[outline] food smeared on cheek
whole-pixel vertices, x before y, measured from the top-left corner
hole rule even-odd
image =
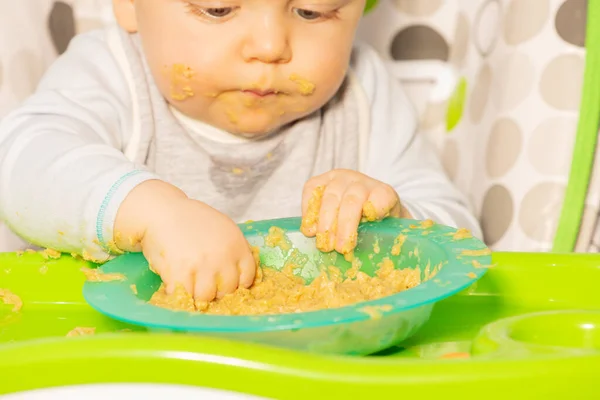
[[[316,85],[305,78],[302,77],[295,73],[290,75],[289,79],[293,82],[297,84],[300,92],[301,94],[306,96],[314,93],[316,86]]]
[[[173,64],[170,71],[170,92],[171,98],[178,101],[182,101],[195,95],[191,85],[195,73],[192,68],[185,64]]]
[[[234,112],[230,110],[226,110],[225,112],[228,119],[231,123],[235,125],[236,124],[239,122],[239,118],[238,117]]]

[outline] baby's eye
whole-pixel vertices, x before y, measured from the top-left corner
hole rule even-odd
[[[233,8],[231,7],[221,7],[219,8],[208,8],[204,9],[204,13],[209,16],[215,18],[222,18],[227,16],[233,12]]]
[[[295,13],[300,17],[306,20],[315,20],[319,19],[323,17],[323,13],[315,11],[303,9],[294,9]]]
[[[205,8],[195,4],[189,3],[187,5],[187,12],[191,14],[209,21],[217,22],[221,22],[233,16],[238,7],[213,7]]]

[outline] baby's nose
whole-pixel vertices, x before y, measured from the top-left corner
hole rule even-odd
[[[247,35],[243,49],[242,54],[246,61],[259,61],[265,63],[285,63],[291,61],[292,51],[289,39],[289,30],[282,21],[278,21],[277,18],[265,16],[259,23],[255,25]]]

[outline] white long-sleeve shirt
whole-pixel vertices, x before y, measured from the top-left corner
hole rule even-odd
[[[110,254],[107,244],[113,240],[113,227],[117,210],[126,196],[136,185],[149,179],[162,179],[170,173],[162,174],[157,162],[149,162],[148,150],[141,151],[148,129],[139,121],[149,117],[140,107],[140,97],[148,96],[135,81],[136,71],[131,70],[140,61],[131,55],[136,47],[121,39],[125,34],[115,26],[75,37],[67,51],[48,70],[36,91],[23,105],[0,121],[0,217],[16,233],[32,243],[66,252],[74,252],[98,261],[106,260]],[[356,169],[395,188],[407,208],[416,219],[431,218],[442,224],[471,229],[475,236],[482,237],[478,224],[469,210],[465,198],[447,178],[434,152],[417,132],[417,122],[412,105],[396,79],[391,76],[375,51],[365,45],[356,44],[348,79],[360,114],[364,116],[355,128],[358,151]],[[185,117],[168,108],[171,117],[179,123],[194,142],[209,141],[234,152],[237,146],[249,146],[248,141]],[[301,184],[297,184],[297,204],[292,205],[299,216]],[[160,137],[161,120],[152,124],[156,138]],[[197,187],[199,195],[191,194],[202,200],[203,187]],[[160,139],[150,138],[154,146],[160,146]],[[174,183],[186,187],[186,178]],[[277,216],[277,211],[271,208],[272,216]],[[188,176],[180,171],[178,177]],[[235,204],[228,209],[235,212]],[[290,203],[286,198],[279,203]]]

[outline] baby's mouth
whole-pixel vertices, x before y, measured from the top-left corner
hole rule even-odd
[[[280,93],[280,92],[273,89],[246,89],[241,91],[243,92],[243,93],[258,97],[265,97],[274,96]]]

